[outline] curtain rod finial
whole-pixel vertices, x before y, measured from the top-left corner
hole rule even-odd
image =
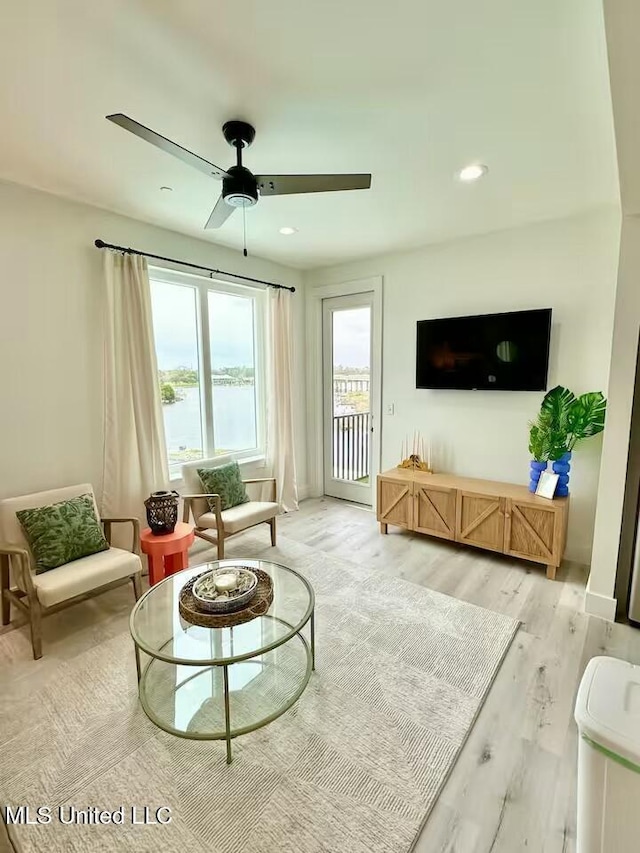
[[[104,248],[106,244],[105,244],[103,240],[99,239],[96,239],[94,243],[94,245],[98,248]]]

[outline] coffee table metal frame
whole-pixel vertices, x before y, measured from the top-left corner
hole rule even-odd
[[[165,578],[145,592],[133,608],[130,618],[130,631],[134,644],[140,703],[148,718],[158,727],[170,734],[187,739],[206,740],[226,740],[226,764],[232,763],[231,742],[234,738],[257,730],[278,718],[293,706],[303,693],[315,668],[315,596],[313,588],[304,576],[289,567],[263,560],[259,562],[291,573],[301,580],[309,595],[309,603],[302,619],[297,625],[292,625],[281,618],[266,613],[256,619],[273,619],[290,630],[281,638],[256,650],[236,656],[195,660],[175,657],[163,651],[173,643],[173,635],[158,650],[145,645],[134,632],[135,615],[147,597],[155,593],[162,584],[175,581],[181,572]],[[152,708],[145,690],[148,673],[155,660],[182,666],[198,666],[198,672],[181,682],[180,687],[201,673],[203,667],[215,668],[223,667],[223,691],[225,732],[187,732],[173,728],[162,721]],[[298,638],[306,652],[307,666],[299,687],[288,701],[274,712],[256,722],[236,729],[232,729],[230,708],[228,667],[258,657],[272,651],[294,638]],[[228,560],[212,561],[199,567],[192,567],[184,572],[192,573],[194,568],[202,568],[205,572],[208,567],[215,568],[221,563],[226,565],[232,563]],[[143,668],[140,658],[140,650],[150,658]],[[302,629],[309,623],[309,641],[302,633]],[[222,630],[216,627],[204,630]],[[243,565],[248,561],[239,561]]]

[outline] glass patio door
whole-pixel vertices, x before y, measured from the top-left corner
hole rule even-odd
[[[374,428],[372,410],[372,336],[373,293],[364,293],[323,300],[324,493],[328,495],[372,506],[374,472],[372,472],[372,434]]]

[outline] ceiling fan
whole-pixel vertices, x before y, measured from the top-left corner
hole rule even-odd
[[[229,145],[236,148],[236,164],[224,170],[123,114],[106,115],[107,119],[206,174],[222,180],[222,192],[204,228],[220,228],[235,208],[246,208],[255,205],[261,196],[367,189],[371,187],[371,174],[266,175],[255,175],[242,164],[242,151],[253,142],[256,132],[250,124],[237,120],[228,121],[223,125],[222,132]]]

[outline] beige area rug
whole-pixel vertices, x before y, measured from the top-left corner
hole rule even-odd
[[[406,853],[411,847],[459,753],[518,627],[514,620],[409,583],[394,580],[283,537],[277,549],[265,547],[264,536],[253,533],[233,541],[230,556],[273,558],[306,574],[316,590],[317,670],[297,705],[266,728],[234,740],[234,764],[226,766],[224,743],[183,740],[159,731],[145,716],[137,701],[134,656],[128,632],[129,589],[119,589],[50,618],[45,626],[45,658],[33,663],[25,630],[0,636],[0,805],[50,806],[55,814],[52,824],[11,828],[22,851],[119,851],[178,853]],[[123,805],[128,816],[132,806],[171,807],[172,821],[165,825],[62,825],[54,818],[59,805],[114,810]]]

